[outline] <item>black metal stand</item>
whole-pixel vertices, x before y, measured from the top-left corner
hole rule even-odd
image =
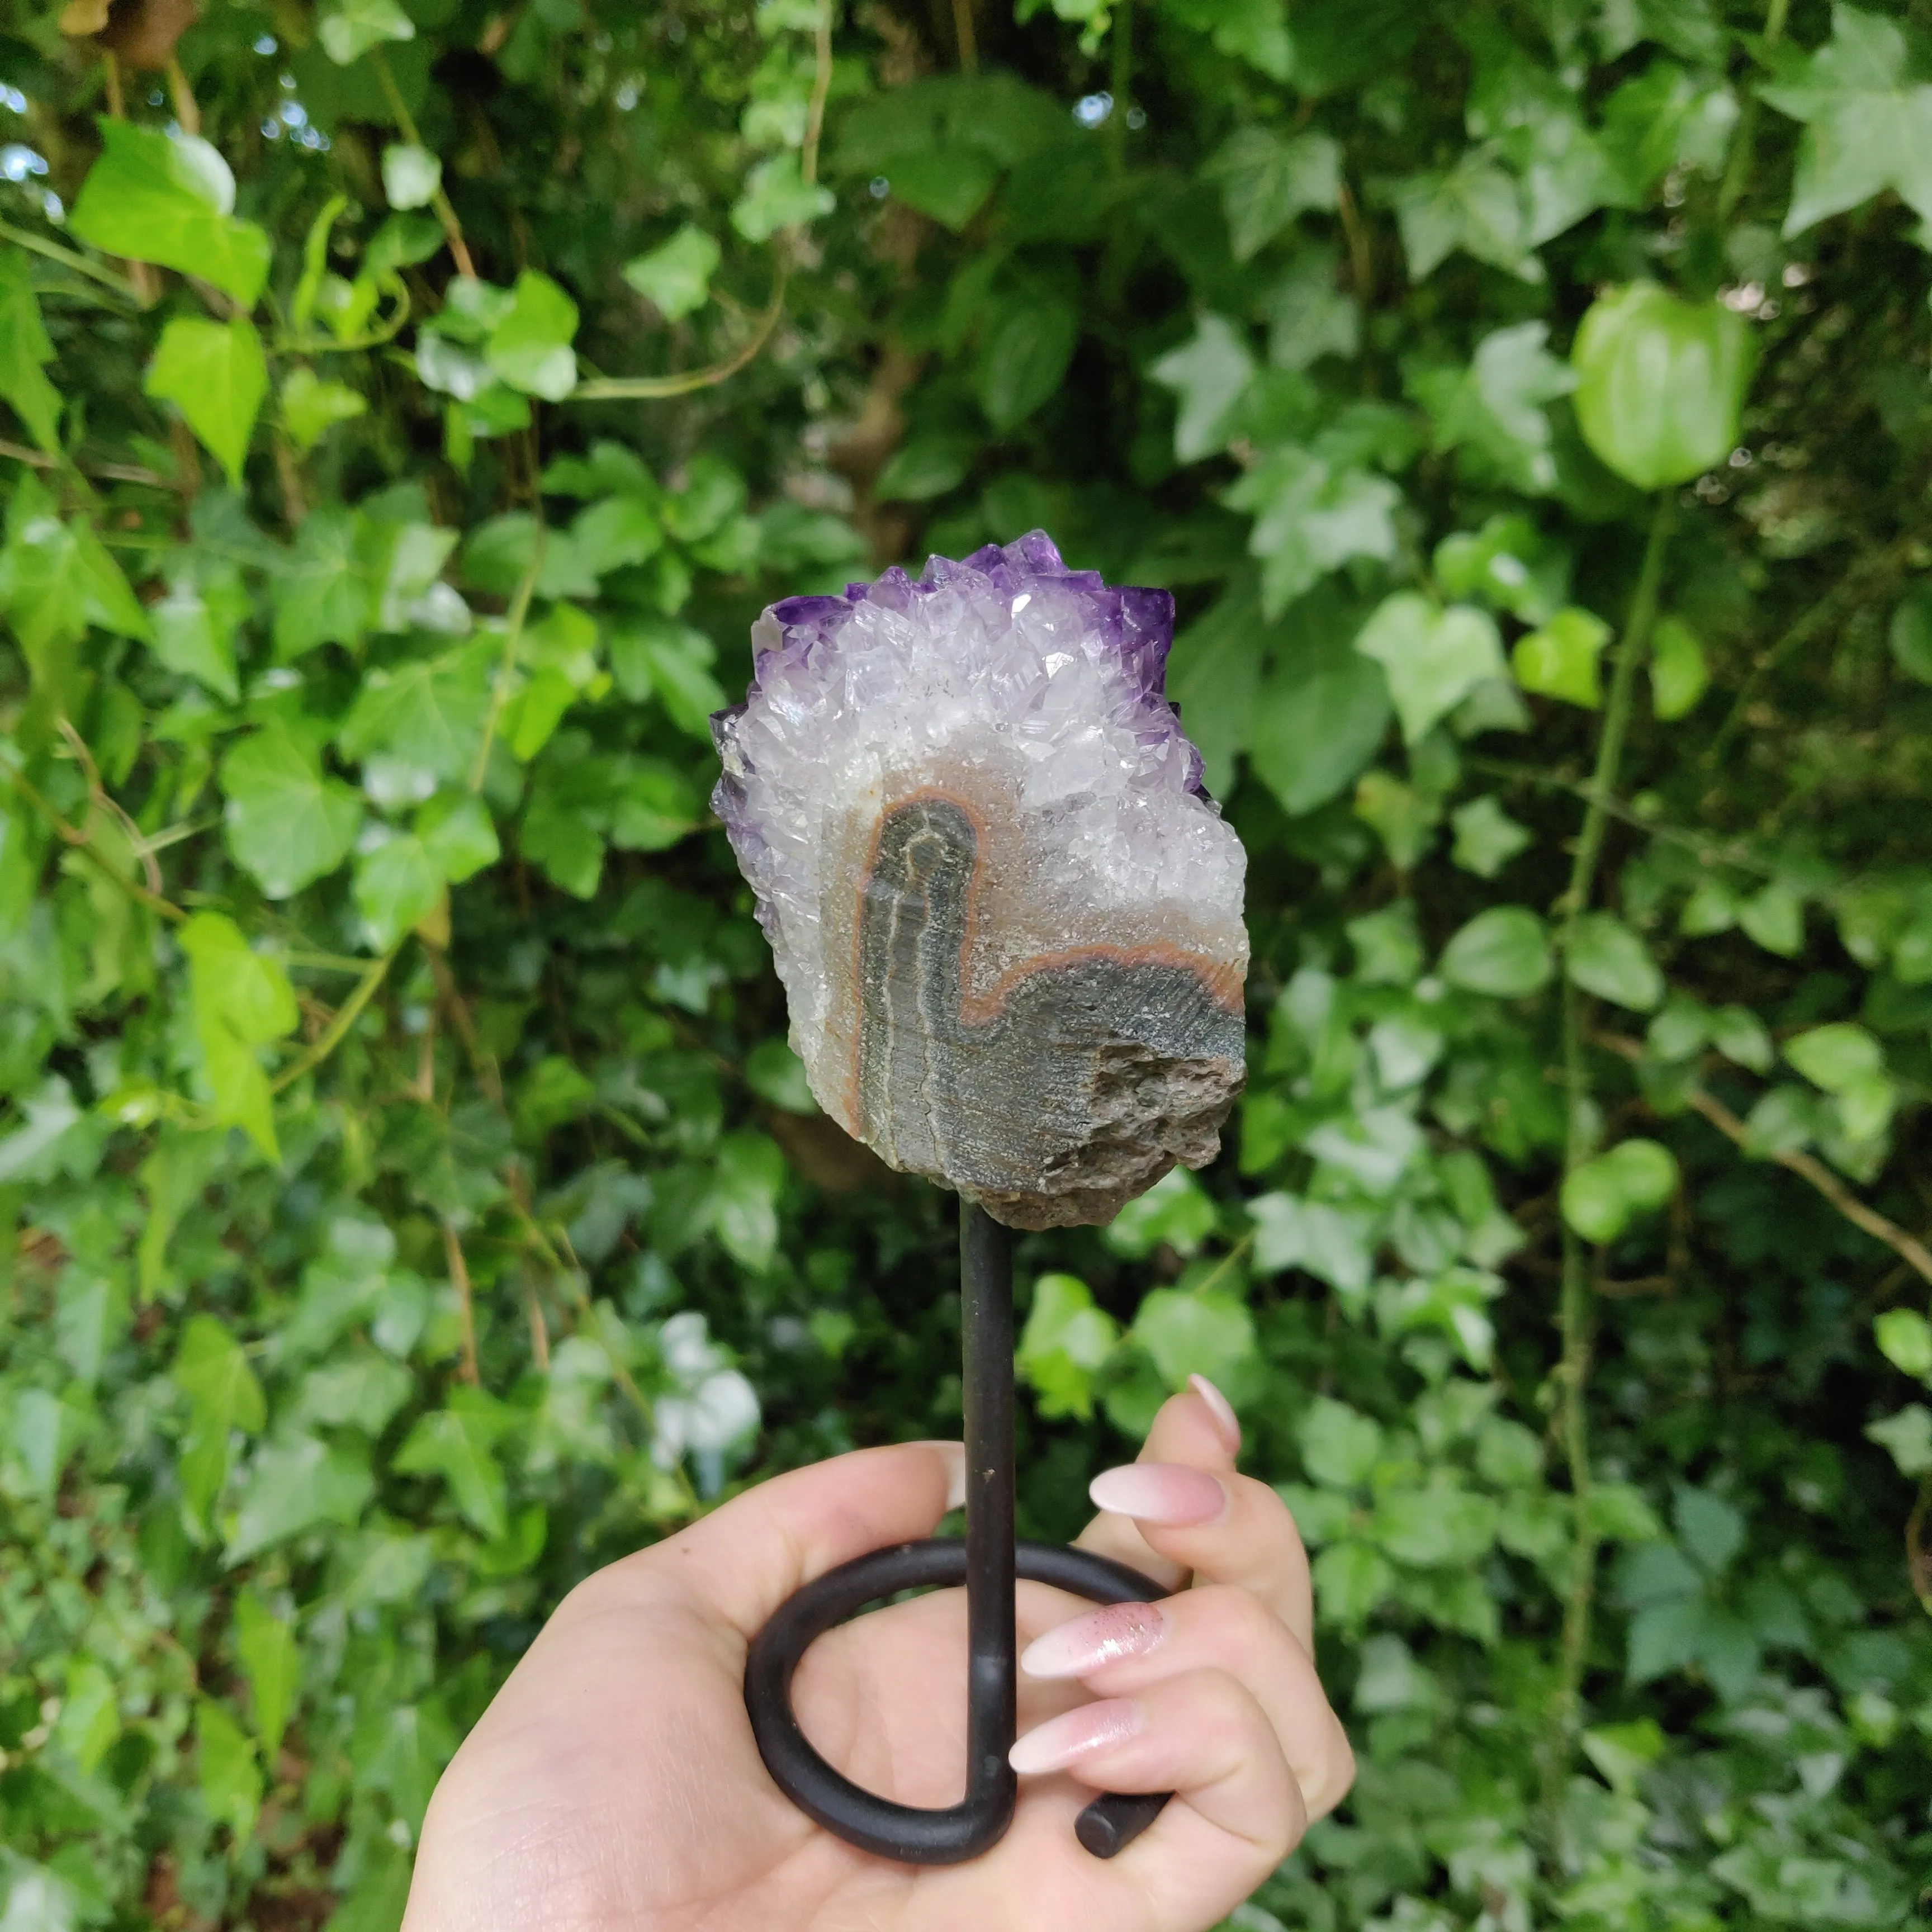
[[[882,1550],[844,1564],[798,1592],[782,1605],[750,1646],[745,1696],[757,1744],[775,1781],[809,1817],[848,1841],[882,1857],[922,1865],[960,1862],[991,1848],[1009,1828],[1017,1798],[1016,1779],[1006,1760],[1016,1733],[1016,1643],[1013,1604],[1016,1575],[1106,1604],[1151,1600],[1165,1592],[1132,1567],[1078,1550],[1015,1540],[1012,1233],[974,1204],[962,1202],[961,1228],[967,1534],[964,1541],[932,1538]],[[968,1592],[968,1785],[962,1803],[938,1810],[900,1805],[863,1790],[829,1766],[806,1738],[790,1706],[790,1679],[814,1639],[869,1605],[908,1588],[959,1586]],[[1170,1794],[1105,1794],[1088,1805],[1076,1822],[1078,1841],[1094,1856],[1111,1858],[1151,1823]]]

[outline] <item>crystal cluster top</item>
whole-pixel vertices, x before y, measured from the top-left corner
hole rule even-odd
[[[916,580],[896,568],[839,596],[798,596],[772,606],[754,626],[754,674],[746,701],[712,720],[724,772],[713,800],[755,895],[789,1001],[792,1038],[821,1106],[890,1163],[955,1187],[1012,1226],[1034,1228],[1105,1221],[1175,1165],[1208,1162],[1244,1076],[1244,851],[1200,784],[1201,762],[1162,691],[1174,606],[1164,591],[1106,586],[1096,572],[1069,571],[1043,532],[954,561],[934,557]]]

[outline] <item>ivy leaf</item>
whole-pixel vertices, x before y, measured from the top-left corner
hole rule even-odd
[[[1323,134],[1308,133],[1286,140],[1270,128],[1251,124],[1237,130],[1202,170],[1207,178],[1219,181],[1234,254],[1238,262],[1248,260],[1304,212],[1331,210],[1336,203],[1340,185],[1340,151],[1334,142]]]
[[[247,1679],[264,1762],[274,1766],[289,1718],[296,1708],[302,1677],[301,1653],[289,1624],[271,1612],[255,1590],[244,1588],[236,1598],[233,1634],[234,1650]]]
[[[42,370],[54,358],[53,346],[45,332],[23,250],[11,248],[0,256],[0,392],[28,429],[38,447],[50,454],[57,452],[61,397]]]
[[[1406,742],[1413,746],[1480,682],[1504,674],[1500,638],[1492,618],[1474,606],[1458,604],[1439,610],[1418,592],[1400,592],[1383,600],[1354,640],[1355,650],[1382,664]]]
[[[995,158],[980,148],[956,141],[926,152],[903,154],[892,162],[889,180],[894,198],[957,233],[985,202],[1000,176]]]
[[[1475,916],[1450,938],[1442,953],[1439,970],[1452,986],[1501,998],[1519,998],[1534,993],[1548,982],[1552,968],[1552,949],[1544,922],[1526,908],[1505,905],[1492,907]]]
[[[1790,1039],[1784,1045],[1785,1057],[1798,1071],[1825,1091],[1835,1094],[1884,1071],[1884,1052],[1877,1039],[1864,1028],[1853,1023],[1838,1022],[1811,1028]]]
[[[346,756],[364,760],[380,754],[434,782],[447,784],[466,781],[480,748],[498,645],[486,637],[454,652],[369,673],[359,697],[338,733],[338,742]]]
[[[1653,283],[1639,281],[1599,297],[1585,315],[1573,344],[1572,361],[1578,375],[1575,405],[1579,425],[1591,449],[1612,471],[1646,490],[1685,482],[1725,460],[1738,436],[1740,412],[1754,360],[1755,348],[1744,319],[1717,302],[1684,303]]]
[[[1517,681],[1526,689],[1594,710],[1601,705],[1598,658],[1612,634],[1610,627],[1592,612],[1572,606],[1557,612],[1541,626],[1520,639],[1512,650],[1511,662]]]
[[[191,676],[232,704],[239,695],[234,639],[241,623],[254,610],[254,600],[232,563],[188,551],[168,568],[168,593],[148,609],[152,628],[151,647],[161,663],[178,674]]]
[[[190,960],[191,1006],[218,1122],[241,1126],[268,1160],[280,1162],[269,1088],[255,1049],[294,1030],[298,1015],[292,989],[280,964],[253,951],[239,928],[225,914],[196,912],[178,930],[176,940]]]
[[[1458,808],[1450,816],[1455,837],[1450,858],[1456,866],[1484,878],[1494,878],[1508,862],[1533,842],[1529,830],[1510,818],[1493,795],[1485,794]]]
[[[358,545],[359,519],[341,505],[327,505],[313,511],[300,524],[294,545],[271,580],[274,653],[278,661],[289,662],[325,642],[352,646],[360,643],[374,615],[375,586]]]
[[[175,404],[196,436],[221,462],[231,483],[238,488],[250,436],[267,388],[266,362],[259,335],[250,322],[238,316],[224,324],[196,318],[175,318],[167,323],[144,380],[144,393]]]
[[[1310,812],[1342,791],[1367,764],[1386,732],[1390,715],[1389,683],[1380,668],[1352,649],[1346,636],[1316,631],[1301,636],[1280,653],[1258,690],[1245,736],[1252,768],[1291,815]]]
[[[1573,107],[1567,104],[1534,109],[1502,136],[1502,150],[1518,173],[1522,185],[1525,242],[1532,248],[1562,234],[1599,207],[1630,206],[1633,200],[1618,166]]]
[[[395,0],[339,0],[318,22],[318,34],[326,52],[334,63],[346,67],[374,47],[384,43],[409,41],[415,38],[415,24]]]
[[[31,476],[17,486],[8,514],[6,548],[0,554],[0,604],[38,679],[55,667],[49,653],[80,639],[89,625],[142,640],[151,636],[150,621],[119,568],[82,512],[63,521],[54,513],[52,500]]]
[[[1783,82],[1760,86],[1757,94],[1774,107],[1804,124],[1784,234],[1795,236],[1828,217],[1855,207],[1890,187],[1923,219],[1932,220],[1932,86],[1907,82],[1912,61],[1904,33],[1898,22],[1841,3],[1833,7],[1832,38]]]
[[[1340,260],[1334,249],[1318,246],[1303,249],[1264,300],[1263,308],[1268,328],[1268,360],[1274,368],[1296,370],[1307,369],[1326,355],[1353,357],[1359,350],[1361,318],[1359,306],[1342,293],[1336,284]]]
[[[1134,1258],[1144,1258],[1163,1243],[1184,1256],[1193,1255],[1213,1231],[1216,1217],[1215,1204],[1186,1169],[1176,1166],[1144,1194],[1126,1204],[1106,1228],[1104,1239],[1115,1252]]]
[[[1042,294],[1027,293],[1003,302],[984,337],[976,373],[976,389],[982,408],[995,430],[1010,430],[1034,413],[1059,388],[1072,356],[1079,334],[1079,312],[1070,302]]]
[[[1545,494],[1554,488],[1556,478],[1552,430],[1544,405],[1574,388],[1577,378],[1570,369],[1547,351],[1548,326],[1533,321],[1492,332],[1482,340],[1467,370],[1421,370],[1411,374],[1408,386],[1436,420],[1435,447],[1439,451],[1460,449],[1474,475],[1499,478],[1526,493]]]
[[[227,1826],[237,1844],[244,1843],[252,1834],[263,1793],[262,1777],[251,1742],[225,1707],[212,1699],[200,1696],[195,1700],[195,1734],[200,1792],[208,1817],[215,1823]]]
[[[1652,635],[1649,670],[1654,715],[1661,721],[1671,722],[1687,715],[1697,705],[1708,684],[1708,666],[1701,641],[1679,619],[1668,616],[1658,622]]]
[[[1866,1426],[1864,1436],[1886,1449],[1902,1474],[1912,1479],[1932,1471],[1932,1412],[1920,1403],[1911,1403],[1889,1417]]]
[[[416,817],[415,830],[440,872],[450,883],[460,884],[495,862],[500,857],[500,844],[489,810],[482,799],[467,792],[443,794],[425,805]]]
[[[1588,992],[1634,1011],[1652,1011],[1661,1004],[1664,990],[1663,977],[1640,937],[1623,922],[1609,913],[1591,912],[1579,915],[1567,928],[1564,944],[1566,971],[1570,981]]]
[[[399,1473],[438,1475],[442,1478],[460,1512],[484,1536],[494,1540],[508,1534],[506,1480],[494,1446],[513,1424],[515,1414],[506,1406],[476,1388],[459,1386],[452,1389],[444,1409],[421,1417],[397,1452],[392,1466]]]
[[[1216,51],[1244,62],[1276,82],[1286,82],[1294,69],[1294,45],[1286,23],[1282,0],[1164,0],[1163,14],[1209,37]]]
[[[1318,1396],[1306,1409],[1294,1430],[1304,1468],[1312,1480],[1329,1489],[1352,1490],[1366,1484],[1384,1452],[1384,1431],[1374,1418],[1329,1396]]]
[[[1165,354],[1149,367],[1149,377],[1180,397],[1173,445],[1177,460],[1193,462],[1225,448],[1234,411],[1254,374],[1255,362],[1240,332],[1223,317],[1210,313],[1198,319],[1191,340]]]
[[[620,849],[649,851],[667,850],[695,830],[704,814],[700,791],[682,770],[662,759],[639,759],[626,776],[622,790],[613,803],[610,841]]]
[[[667,322],[675,322],[702,308],[709,299],[709,283],[722,258],[718,244],[705,231],[688,224],[664,244],[626,262],[622,272],[626,284],[654,304]]]
[[[226,164],[210,144],[192,135],[174,136],[123,120],[103,116],[98,122],[104,149],[85,179],[68,222],[71,232],[107,253],[170,268],[211,283],[248,309],[254,307],[266,280],[272,250],[269,236],[260,226],[232,217],[236,185]]]
[[[1632,200],[1642,196],[1675,165],[1696,167],[1708,176],[1720,175],[1739,112],[1736,98],[1726,86],[1704,86],[1675,62],[1661,58],[1615,90],[1604,104],[1601,142]]]
[[[1306,450],[1290,446],[1274,452],[1232,486],[1222,499],[1230,507],[1257,513],[1248,544],[1250,554],[1262,560],[1263,614],[1272,618],[1329,572],[1357,556],[1386,560],[1395,554],[1394,508],[1401,501],[1400,490],[1388,479],[1352,467],[1336,468]]]
[[[1035,1390],[1041,1415],[1049,1419],[1071,1415],[1085,1421],[1093,1414],[1094,1378],[1120,1340],[1119,1324],[1096,1305],[1088,1286],[1071,1274],[1053,1273],[1041,1276],[1034,1284],[1032,1304],[1015,1359],[1018,1373]]]
[[[224,1554],[231,1567],[326,1522],[353,1526],[374,1491],[374,1480],[364,1456],[344,1447],[333,1447],[312,1435],[298,1433],[280,1438],[259,1451],[250,1468]]]
[[[620,495],[590,505],[579,514],[571,526],[570,536],[584,568],[596,578],[644,562],[662,548],[665,532],[652,506],[635,496]]]
[[[733,226],[747,242],[766,242],[781,229],[801,225],[830,212],[836,204],[833,194],[821,184],[806,183],[802,178],[798,155],[789,151],[758,164],[747,174],[744,193],[731,208],[730,218]]]
[[[728,1134],[720,1143],[710,1196],[712,1221],[720,1243],[734,1258],[755,1274],[763,1274],[772,1262],[778,1239],[777,1202],[784,1183],[786,1163],[778,1145],[767,1136],[751,1131]]]
[[[1404,178],[1388,187],[1387,197],[1394,209],[1412,280],[1420,283],[1458,249],[1534,284],[1542,282],[1545,272],[1528,246],[1524,210],[1516,183],[1480,149],[1472,149],[1447,172],[1424,172]]]
[[[634,703],[656,696],[674,725],[686,734],[707,744],[710,742],[710,716],[727,704],[727,695],[710,668],[717,654],[711,640],[702,632],[668,619],[644,617],[628,621],[612,633],[610,642],[611,671],[620,690]]]
[[[189,1317],[169,1372],[170,1378],[189,1400],[198,1420],[225,1433],[235,1429],[253,1433],[263,1427],[266,1418],[266,1399],[242,1347],[221,1322],[212,1315],[198,1314]]]
[[[1762,949],[1785,958],[1796,958],[1804,947],[1804,925],[1802,903],[1790,888],[1774,880],[1737,906],[1736,920],[1740,928]]]
[[[392,209],[405,212],[424,207],[434,200],[442,186],[442,164],[437,155],[418,146],[400,142],[385,146],[381,158],[381,172],[386,197]]]
[[[284,380],[280,398],[281,419],[291,440],[304,453],[312,448],[324,433],[335,424],[361,416],[368,411],[367,398],[344,384],[320,380],[308,368],[297,368]]]
[[[1887,1310],[1874,1318],[1874,1335],[1882,1353],[1899,1370],[1921,1381],[1932,1383],[1932,1323],[1918,1310],[1901,1308]]]
[[[356,905],[367,927],[370,944],[386,952],[435,911],[446,885],[443,876],[419,836],[392,832],[388,836],[368,842],[356,859],[353,887]]]
[[[554,402],[564,400],[577,385],[577,363],[571,344],[579,323],[578,307],[566,291],[548,275],[527,268],[518,275],[508,306],[490,333],[487,351],[488,364],[498,376],[518,390]]]
[[[1223,1388],[1236,1386],[1252,1372],[1257,1348],[1253,1319],[1246,1307],[1233,1295],[1210,1289],[1205,1292],[1164,1288],[1148,1294],[1141,1302],[1130,1334],[1147,1352],[1170,1390],[1185,1388],[1190,1376],[1198,1373]]]
[[[1650,1139],[1635,1138],[1622,1142],[1607,1152],[1572,1169],[1564,1180],[1559,1198],[1565,1222],[1584,1238],[1600,1245],[1614,1240],[1637,1215],[1663,1207],[1676,1191],[1679,1175],[1676,1161],[1668,1149]]]
[[[323,774],[319,756],[310,741],[280,720],[272,720],[262,730],[233,745],[224,755],[219,770],[226,839],[230,851],[272,899],[284,899],[335,869],[346,856],[363,822],[362,800],[350,786]]]

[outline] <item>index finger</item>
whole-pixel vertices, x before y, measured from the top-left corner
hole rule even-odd
[[[781,1475],[757,1486],[670,1538],[617,1562],[578,1586],[578,1592],[652,1597],[668,1588],[748,1640],[793,1592],[850,1558],[931,1534],[943,1515],[964,1500],[964,1448],[956,1442],[926,1442],[876,1448],[850,1453]]]

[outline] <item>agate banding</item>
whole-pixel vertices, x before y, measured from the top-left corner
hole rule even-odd
[[[1200,764],[1161,688],[1173,608],[1166,592],[1106,587],[1095,573],[1068,572],[1042,532],[957,562],[934,558],[918,580],[896,569],[838,598],[797,598],[772,607],[754,627],[755,677],[746,702],[713,720],[724,770],[714,800],[758,900],[790,1002],[793,1039],[820,1106],[891,1165],[952,1186],[1014,1227],[1104,1222],[1174,1166],[1205,1164],[1243,1078],[1244,854],[1199,783]]]

